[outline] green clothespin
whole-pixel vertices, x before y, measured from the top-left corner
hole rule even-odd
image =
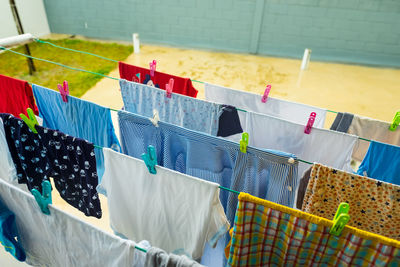
[[[247,132],[243,132],[242,135],[242,139],[240,141],[240,150],[242,153],[246,153],[247,151],[248,142],[249,138],[249,134]]]
[[[35,130],[35,125],[38,125],[38,123],[35,115],[32,109],[31,108],[27,108],[27,113],[29,117],[29,119],[25,114],[21,113],[20,115],[21,119],[25,122],[32,131],[33,132],[37,134],[38,133],[36,129]]]
[[[42,194],[37,190],[36,189],[32,189],[31,192],[35,198],[42,212],[47,215],[50,215],[50,211],[48,207],[49,204],[52,204],[51,185],[49,181],[47,180],[46,180],[42,182]]]
[[[392,123],[389,128],[390,131],[395,131],[397,127],[400,123],[400,111],[398,111],[395,115],[393,119]]]
[[[141,156],[145,163],[150,173],[155,174],[157,173],[155,166],[156,164],[157,166],[157,160],[156,151],[154,147],[154,146],[149,145],[147,149],[148,153],[143,153]]]
[[[350,207],[348,203],[342,202],[339,206],[334,217],[333,221],[333,225],[331,229],[330,230],[330,234],[332,234],[336,236],[339,236],[346,225],[350,219],[350,216],[348,215],[349,209]]]

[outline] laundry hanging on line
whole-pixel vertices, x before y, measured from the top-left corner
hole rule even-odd
[[[297,187],[297,170],[298,162],[295,155],[272,150],[262,150],[247,146],[247,153],[241,152],[238,144],[231,141],[187,129],[159,121],[159,127],[155,127],[149,119],[132,113],[121,111],[118,114],[120,127],[122,148],[124,153],[135,158],[141,158],[142,153],[146,153],[148,144],[154,146],[157,153],[158,165],[186,174],[213,182],[234,190],[246,192],[288,206],[293,206],[295,194]],[[229,221],[233,222],[238,197],[222,190],[220,197]]]
[[[205,91],[205,99],[212,102],[225,104],[234,106],[238,108],[257,113],[269,115],[303,125],[306,125],[311,112],[315,112],[316,116],[313,127],[324,128],[324,125],[327,111],[324,109],[299,103],[284,100],[276,98],[268,97],[265,103],[261,102],[262,95],[244,91],[237,90],[207,83],[204,84]],[[246,120],[245,120],[243,112],[239,112],[242,125],[245,125]]]
[[[345,226],[340,235],[336,236],[330,233],[330,229],[333,225],[332,221],[328,220],[251,196],[242,192],[239,196],[239,202],[233,229],[232,244],[229,251],[228,266],[312,266],[316,265],[363,266],[398,266],[400,262],[400,242],[351,227]]]
[[[248,112],[246,114],[247,122],[244,130],[250,134],[249,144],[255,147],[262,148],[275,149],[281,151],[286,151],[294,154],[300,159],[312,162],[318,162],[338,169],[342,169],[348,171],[352,170],[350,165],[352,152],[357,140],[357,136],[318,128],[312,128],[310,134],[305,134],[303,125],[263,114]],[[299,173],[299,178],[309,166],[300,162],[298,175]],[[268,127],[263,126],[268,125]]]
[[[111,148],[120,152],[120,145],[117,137],[115,133],[111,118],[110,109],[98,105],[72,96],[68,96],[68,103],[63,102],[59,92],[33,84],[33,92],[39,108],[39,114],[43,119],[43,126],[52,129],[56,129],[72,136],[87,140],[99,146]],[[103,156],[100,148],[95,148],[96,157],[97,173],[100,181],[104,171]]]
[[[356,135],[362,138],[370,139],[376,141],[393,145],[400,146],[400,129],[393,131],[389,131],[390,123],[382,121],[348,113],[338,113],[330,129],[338,131]],[[359,139],[353,153],[353,158],[358,161],[362,161],[364,158],[368,150],[369,142]]]
[[[149,119],[132,113],[120,111],[119,116],[121,143],[125,154],[138,158],[146,151],[148,145],[153,145],[157,152],[158,165],[219,184],[224,187],[239,191],[243,191],[289,206],[293,206],[297,185],[297,170],[298,162],[294,155],[276,151],[262,150],[247,146],[247,153],[241,153],[238,143],[162,122],[156,128]],[[224,190],[219,195],[229,221],[233,223],[237,205],[237,196]],[[202,263],[209,262],[222,262],[223,256],[224,242],[218,242],[216,251],[207,247],[202,259]]]
[[[7,142],[15,167],[16,165],[18,183],[26,183],[29,190],[35,189],[42,193],[42,181],[48,180],[52,177],[59,192],[61,197],[71,205],[80,210],[87,216],[93,216],[99,219],[102,215],[100,205],[100,201],[96,189],[98,183],[98,179],[96,171],[96,162],[93,144],[89,143],[85,140],[80,139],[66,135],[64,133],[39,126],[36,126],[37,133],[33,133],[29,127],[20,119],[16,118],[9,114],[0,113],[3,123]]]
[[[103,150],[105,161],[105,174],[99,187],[103,189],[99,191],[106,192],[109,210],[111,227],[117,234],[133,240],[147,239],[152,244],[170,253],[186,255],[194,259],[201,259],[206,241],[213,247],[229,228],[229,223],[219,199],[219,185],[170,170],[156,165],[156,174],[150,173],[143,161],[105,148]]]
[[[36,115],[38,115],[38,110],[33,96],[32,89],[28,82],[10,77],[6,76],[0,74],[0,113],[9,113],[17,116],[21,113],[27,115],[26,111],[28,107],[33,110]]]
[[[367,231],[385,236],[392,239],[400,240],[400,186],[346,172],[319,164],[315,164],[312,169],[310,178],[302,205],[302,210],[309,213],[329,219],[333,217],[339,204],[344,201],[350,205],[350,219],[348,225]]]
[[[221,126],[226,128],[219,130],[220,121],[225,109],[223,105],[218,104],[178,94],[173,94],[167,98],[165,91],[149,86],[124,80],[120,80],[121,93],[124,104],[124,110],[144,116],[149,117],[153,117],[154,110],[156,110],[161,121],[171,123],[188,129],[202,132],[216,136],[218,132],[232,132],[235,134],[243,131],[235,131],[237,128],[241,130],[240,123],[238,118],[231,117],[224,119],[230,121],[222,121]],[[234,124],[239,122],[239,126]]]
[[[374,141],[371,141],[367,153],[357,171],[357,174],[395,184],[400,186],[400,147],[382,143]]]
[[[147,84],[148,80],[151,79],[153,84],[158,86],[161,89],[166,90],[166,84],[168,84],[171,78],[174,79],[174,86],[173,93],[176,93],[192,97],[196,97],[198,92],[194,87],[190,79],[188,78],[184,78],[177,76],[161,72],[154,71],[154,76],[150,76],[150,69],[148,69],[128,64],[123,62],[119,62],[119,66],[120,78],[130,81],[134,81],[138,74],[140,75],[141,83]]]

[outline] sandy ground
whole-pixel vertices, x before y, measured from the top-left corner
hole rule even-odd
[[[146,45],[141,47],[141,54],[131,54],[126,62],[148,68],[148,63],[154,59],[157,59],[157,70],[201,81],[205,81],[242,90],[250,91],[261,94],[269,82],[272,86],[271,96],[321,107],[336,111],[344,111],[387,121],[391,121],[395,113],[399,109],[400,87],[400,69],[375,68],[362,66],[315,62],[311,61],[307,71],[299,72],[301,60],[266,57],[244,54],[224,53]],[[118,109],[122,107],[118,81],[105,78],[85,94],[82,98],[112,108]],[[67,204],[60,198],[58,192],[54,192],[53,196],[55,205],[102,229],[111,232],[109,225],[107,200],[102,196],[103,219],[88,218]],[[13,259],[0,249],[0,260],[1,266],[19,266]],[[193,83],[199,91],[199,98],[204,98],[204,86],[200,83]],[[334,113],[328,115],[326,126],[328,128],[334,118]],[[119,78],[118,67],[108,75]]]

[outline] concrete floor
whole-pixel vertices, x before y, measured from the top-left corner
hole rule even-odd
[[[242,90],[255,92],[261,94],[264,90],[267,83],[272,85],[271,96],[288,100],[300,102],[337,111],[344,111],[387,121],[391,121],[396,111],[400,109],[399,103],[400,93],[400,69],[376,68],[362,66],[315,62],[311,61],[308,70],[301,72],[299,70],[301,61],[292,59],[266,57],[253,55],[225,53],[145,45],[141,47],[141,54],[131,54],[126,62],[148,68],[148,64],[152,59],[157,59],[157,70],[201,81],[205,81]],[[122,107],[122,100],[120,95],[118,81],[104,78],[81,98],[112,108],[118,109]],[[101,198],[103,213],[103,219],[89,218],[67,204],[59,196],[58,192],[53,192],[53,201],[55,205],[104,230],[110,232],[107,203],[105,197]],[[1,251],[0,256],[0,266],[23,266]],[[199,98],[204,98],[204,89],[201,83],[193,83],[199,91]],[[326,128],[334,120],[334,114],[330,114],[327,120]],[[108,75],[119,78],[117,65],[116,69]]]

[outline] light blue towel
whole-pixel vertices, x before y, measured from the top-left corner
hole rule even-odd
[[[222,113],[223,109],[222,105],[194,98],[179,94],[172,94],[170,99],[166,97],[166,91],[142,84],[127,81],[120,79],[121,92],[125,110],[131,112],[147,117],[153,117],[153,110],[157,109],[161,121],[184,127],[193,130],[210,134],[216,136],[218,131],[219,118]]]
[[[120,145],[115,133],[111,118],[111,114],[109,109],[87,101],[71,96],[68,97],[68,103],[64,103],[59,92],[33,84],[32,87],[38,108],[40,117],[43,118],[43,126],[60,131],[69,135],[87,140],[92,143],[99,146],[112,148],[113,150],[120,151]],[[100,181],[104,171],[103,154],[100,148],[95,148],[98,177]]]
[[[392,145],[382,143],[374,141],[371,141],[368,151],[361,164],[358,169],[357,174],[365,176],[387,182],[395,184],[400,185],[400,147]]]

